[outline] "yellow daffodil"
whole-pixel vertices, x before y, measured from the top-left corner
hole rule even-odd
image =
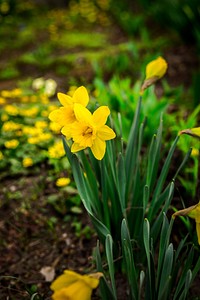
[[[110,113],[109,107],[105,106],[100,106],[92,115],[88,109],[79,104],[74,104],[74,113],[77,121],[76,121],[70,126],[63,126],[62,133],[67,137],[71,136],[74,143],[72,144],[71,151],[73,153],[84,149],[90,147],[92,152],[96,159],[101,160],[104,156],[106,148],[106,144],[105,141],[115,138],[116,135],[112,129],[105,124]]]
[[[179,132],[179,135],[184,134],[190,135],[196,138],[200,139],[200,127],[195,127],[197,128],[185,129]]]
[[[164,76],[167,70],[168,65],[164,58],[160,57],[158,57],[158,58],[154,60],[147,64],[146,69],[146,77],[144,82],[141,88],[141,93],[143,93],[143,91],[151,85],[153,84],[159,79]]]
[[[70,179],[69,178],[61,177],[62,178],[58,178],[56,181],[56,186],[58,187],[62,187],[66,186],[70,183]]]
[[[77,103],[81,104],[82,106],[86,107],[89,101],[89,98],[88,93],[85,87],[81,86],[82,87],[77,88],[74,93],[72,97],[66,94],[60,93],[57,95],[60,102],[63,106],[53,111],[49,114],[49,118],[50,120],[60,124],[62,127],[66,125],[66,126],[73,123],[76,119],[74,113],[74,104]]]
[[[188,216],[194,219],[195,219],[196,223],[196,229],[198,240],[199,245],[200,243],[200,202],[196,205],[194,205],[182,210],[178,211],[173,214],[173,218],[175,218],[177,216]]]
[[[94,289],[96,289],[99,284],[99,280],[102,275],[102,273],[97,272],[97,273],[86,275],[81,275],[73,271],[69,270],[65,270],[63,275],[59,276],[51,285],[51,288],[54,292],[52,296],[52,300],[90,300],[91,298],[93,288]]]

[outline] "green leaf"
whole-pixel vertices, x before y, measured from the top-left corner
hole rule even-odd
[[[137,278],[137,274],[134,260],[133,253],[133,249],[127,224],[125,219],[123,219],[121,226],[121,239],[122,247],[123,259],[125,264],[126,276],[127,276],[130,288],[132,299],[137,299],[138,289]]]
[[[117,298],[116,288],[114,274],[115,273],[114,269],[113,252],[113,241],[111,235],[108,234],[106,237],[105,247],[107,260],[108,263],[109,273],[111,279],[111,283],[114,297],[115,297],[116,300]]]
[[[160,275],[160,283],[158,291],[158,300],[161,300],[168,299],[169,292],[168,288],[171,280],[172,269],[173,263],[173,246],[174,245],[170,244],[167,249],[165,253],[165,255],[163,263],[162,271]]]

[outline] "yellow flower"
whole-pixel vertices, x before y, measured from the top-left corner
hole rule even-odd
[[[2,97],[0,97],[0,105],[3,104],[7,103],[6,102],[6,100]]]
[[[15,131],[21,129],[22,125],[18,123],[16,123],[12,121],[7,121],[6,123],[5,121],[2,127],[2,131],[7,132],[11,131]]]
[[[166,61],[162,57],[158,57],[158,58],[154,60],[147,64],[146,69],[146,77],[144,82],[141,88],[141,93],[147,88],[151,85],[153,84],[159,79],[165,75],[168,66]]]
[[[14,139],[11,140],[7,141],[4,143],[4,144],[6,148],[11,149],[15,149],[19,144],[18,140]]]
[[[54,145],[48,148],[48,153],[50,158],[60,158],[64,156],[65,154],[65,153],[62,141],[57,141]]]
[[[17,107],[13,105],[7,105],[4,107],[4,111],[8,114],[14,116],[18,115],[19,111]]]
[[[195,127],[197,128],[185,129],[179,132],[179,135],[184,134],[190,135],[196,138],[200,139],[200,127]]]
[[[191,154],[191,156],[195,156],[193,157],[199,156],[199,150],[195,148],[193,148]]]
[[[49,125],[48,124],[47,122],[43,120],[44,121],[36,121],[35,123],[35,127],[38,128],[44,129],[45,128]]]
[[[2,152],[0,150],[0,160],[3,160],[4,156]]]
[[[175,212],[172,217],[175,218],[177,216],[185,216],[187,215],[192,218],[195,219],[196,223],[196,228],[198,240],[199,245],[200,243],[200,202],[196,205],[194,205],[182,210]]]
[[[69,178],[61,177],[63,178],[58,178],[56,182],[56,186],[61,187],[67,186],[70,182],[70,179]]]
[[[25,158],[24,158],[22,162],[24,168],[25,167],[26,168],[32,166],[33,165],[33,161],[32,158],[28,157],[27,157]]]
[[[103,277],[103,274],[99,272],[93,274],[85,275],[81,275],[73,271],[67,270],[65,270],[63,275],[59,276],[51,285],[51,288],[54,292],[52,296],[52,300],[91,300],[92,290],[97,288],[99,284],[99,280],[102,275]]]
[[[84,106],[87,106],[89,99],[88,93],[85,87],[81,86],[82,87],[77,88],[74,93],[72,97],[68,95],[62,93],[58,93],[58,98],[60,102],[63,106],[53,111],[49,114],[49,119],[61,125],[62,127],[66,125],[72,124],[76,119],[74,113],[74,103],[78,103]]]
[[[110,113],[109,107],[105,106],[100,106],[92,115],[88,109],[79,104],[74,104],[74,113],[77,121],[73,123],[70,127],[65,125],[62,130],[62,133],[67,137],[71,136],[74,142],[72,145],[71,150],[73,153],[84,149],[90,147],[92,152],[96,159],[100,160],[105,156],[106,145],[105,141],[115,138],[116,135],[112,129],[105,124]]]
[[[55,122],[50,122],[49,127],[52,132],[53,130],[53,132],[58,134],[58,132],[59,134],[62,127],[57,123]]]

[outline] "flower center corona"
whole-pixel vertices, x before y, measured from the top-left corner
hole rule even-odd
[[[87,129],[81,134],[84,136],[88,135],[89,136],[90,135],[91,136],[93,132],[93,129],[89,127],[85,128]]]

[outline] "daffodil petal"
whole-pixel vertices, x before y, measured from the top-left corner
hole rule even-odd
[[[168,65],[167,67],[167,62],[162,57],[158,57],[158,58],[154,60],[147,64],[146,69],[146,80],[150,79],[151,78],[156,77],[160,78],[163,77],[166,72]]]
[[[100,138],[96,137],[96,139],[95,139],[91,148],[91,150],[93,154],[97,160],[101,160],[104,156],[105,155],[106,145],[105,141],[102,141]]]
[[[198,240],[199,246],[200,244],[200,223],[196,222],[196,229]]]
[[[97,123],[98,127],[103,126],[105,124],[110,113],[110,111],[108,107],[106,106],[102,106],[98,108],[93,114],[93,119],[96,125]]]
[[[98,129],[97,136],[102,140],[109,140],[115,138],[116,136],[115,132],[109,127],[106,125],[102,126],[102,127]]]
[[[72,97],[70,97],[70,96],[63,93],[58,93],[57,96],[61,104],[64,106],[72,105],[73,103]]]
[[[69,107],[60,107],[60,108],[53,111],[49,114],[49,118],[50,120],[59,124],[62,126],[67,125],[65,124],[70,124],[74,122],[76,120],[75,117],[73,110],[71,106],[67,106]]]
[[[89,275],[83,275],[83,278],[82,278],[88,286],[89,286],[93,289],[97,288],[97,287],[99,283],[99,278],[102,277],[102,273],[98,272],[100,273],[96,273],[93,275],[94,274],[87,276]],[[98,278],[93,277],[97,274],[97,277]],[[98,276],[98,274],[99,274],[101,275]]]
[[[73,153],[77,152],[86,148],[85,146],[81,146],[81,145],[77,143],[73,143],[71,147],[71,152]]]
[[[68,272],[61,275],[51,284],[51,289],[54,291],[59,290],[63,288],[65,288],[70,285],[77,281],[78,280],[80,275],[72,271],[68,271]]]
[[[69,125],[67,125],[63,127],[61,131],[61,132],[66,138],[68,140],[72,138],[71,130],[71,126]]]
[[[89,101],[89,96],[87,90],[84,86],[80,86],[82,87],[77,88],[74,93],[72,98],[74,103],[78,103],[84,106],[85,107],[86,107]]]
[[[61,300],[65,299],[76,300],[91,300],[92,288],[91,288],[81,280],[80,280],[65,288],[64,288],[55,292],[52,296],[52,299],[55,300]]]
[[[74,113],[77,120],[77,121],[87,123],[91,123],[92,121],[92,115],[89,110],[82,105],[80,104],[75,103],[74,106]]]

